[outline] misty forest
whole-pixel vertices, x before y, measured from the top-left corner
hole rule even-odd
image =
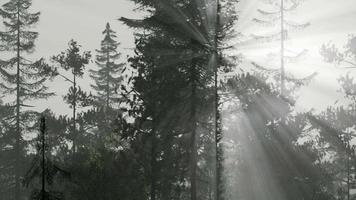
[[[327,1],[323,0],[79,0],[0,0],[0,27],[0,200],[356,200],[356,80],[356,2],[352,0]]]

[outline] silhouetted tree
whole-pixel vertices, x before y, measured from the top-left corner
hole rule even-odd
[[[79,46],[75,40],[71,40],[68,45],[69,46],[66,51],[62,52],[58,55],[52,57],[53,61],[59,63],[62,68],[67,71],[71,72],[73,76],[73,79],[65,79],[73,84],[69,89],[68,94],[64,98],[66,103],[70,104],[70,109],[71,107],[73,111],[72,120],[72,126],[71,139],[73,143],[72,151],[76,153],[77,147],[77,128],[76,122],[77,108],[78,106],[85,107],[90,105],[91,96],[81,89],[80,86],[77,86],[77,78],[83,76],[84,72],[85,66],[89,63],[91,56],[90,52],[86,51],[81,54],[80,49],[80,44]]]
[[[230,190],[234,188],[239,188],[233,196],[246,199],[333,199],[325,188],[328,183],[324,181],[327,177],[322,168],[317,163],[319,156],[310,143],[298,144],[298,140],[310,125],[306,114],[301,113],[295,114],[291,114],[294,108],[279,95],[279,90],[272,84],[266,81],[268,77],[262,74],[253,74],[245,73],[228,80],[227,88],[238,98],[235,101],[236,111],[231,114],[231,119],[227,119],[225,126],[228,130],[226,132],[226,142],[233,141],[229,155],[232,156],[236,155],[237,161],[234,159],[228,159],[233,165],[229,173],[236,173],[236,183],[228,181]],[[285,120],[281,121],[284,116]]]
[[[117,64],[116,62],[120,57],[121,53],[118,52],[117,49],[120,43],[115,41],[116,38],[115,31],[112,30],[108,22],[104,31],[103,32],[104,38],[101,42],[101,49],[97,50],[96,63],[98,67],[98,70],[90,70],[91,76],[94,80],[95,84],[90,86],[97,92],[96,96],[98,101],[98,105],[105,105],[106,111],[111,107],[113,103],[117,103],[119,100],[115,92],[118,87],[120,86],[123,79],[122,72],[124,65],[124,63]]]
[[[0,32],[0,36],[2,41],[1,48],[15,54],[10,59],[1,61],[0,73],[4,81],[0,86],[4,89],[6,94],[15,96],[15,100],[11,105],[15,107],[14,120],[16,128],[14,135],[16,142],[13,146],[15,160],[15,187],[14,191],[15,199],[19,200],[21,196],[20,186],[21,172],[21,158],[23,155],[25,145],[22,136],[28,122],[32,118],[35,113],[30,111],[25,111],[20,108],[27,107],[31,107],[31,105],[27,105],[25,101],[50,97],[53,93],[47,92],[48,88],[45,86],[45,82],[52,76],[54,76],[56,72],[52,69],[41,59],[33,62],[25,58],[24,55],[34,52],[34,44],[37,37],[38,33],[29,29],[39,21],[40,12],[32,13],[30,11],[32,0],[12,0],[2,5],[0,10],[0,14],[4,21],[5,30]]]
[[[302,0],[268,0],[264,3],[273,8],[270,10],[258,9],[259,17],[253,19],[254,22],[262,26],[274,27],[277,26],[278,28],[278,32],[267,35],[252,35],[252,38],[258,41],[269,42],[278,39],[280,42],[280,69],[278,74],[280,75],[280,89],[281,95],[286,95],[285,93],[287,92],[285,86],[286,79],[285,70],[285,63],[289,61],[293,61],[298,59],[306,54],[307,50],[304,50],[301,52],[296,53],[291,50],[285,49],[285,41],[289,38],[290,32],[303,29],[309,26],[311,23],[300,23],[292,21],[286,18],[286,14],[295,11],[302,4]],[[286,56],[286,52],[295,55],[293,56]]]
[[[199,99],[198,94],[201,90],[207,89],[207,83],[212,82],[215,88],[212,93],[215,97],[212,103],[214,108],[211,112],[215,119],[215,138],[216,148],[218,149],[220,137],[218,110],[218,74],[220,67],[226,65],[226,58],[219,53],[225,48],[223,42],[230,38],[232,33],[232,27],[236,21],[237,17],[234,7],[236,1],[222,1],[223,6],[217,1],[197,1],[193,0],[182,3],[178,3],[173,1],[154,1],[150,2],[144,1],[135,1],[141,5],[154,8],[153,14],[149,17],[143,20],[131,20],[123,18],[121,20],[132,27],[137,27],[147,29],[150,31],[157,31],[158,28],[164,33],[172,36],[178,41],[182,41],[188,47],[178,47],[172,48],[167,45],[162,44],[157,47],[153,47],[151,54],[157,57],[163,57],[164,63],[176,64],[183,63],[191,66],[187,75],[190,85],[189,99],[191,107],[189,112],[191,139],[191,174],[190,178],[191,184],[191,199],[197,199],[196,182],[197,177],[196,173],[197,153],[198,148],[197,145],[199,137],[196,132],[198,121]],[[216,183],[219,183],[219,176],[216,172]],[[197,88],[203,85],[203,88]],[[218,155],[216,161],[218,164]],[[219,169],[217,164],[216,170]],[[156,53],[152,53],[154,49]]]
[[[184,72],[180,72],[176,65],[163,65],[164,58],[161,59],[149,54],[151,48],[157,45],[165,44],[172,38],[164,35],[160,36],[155,34],[150,35],[143,35],[136,39],[136,55],[129,59],[132,68],[137,71],[137,75],[131,78],[132,89],[127,92],[128,88],[123,86],[123,96],[127,98],[127,102],[130,106],[129,113],[135,120],[133,132],[123,137],[133,138],[132,148],[139,152],[138,159],[141,160],[145,170],[144,175],[148,177],[150,181],[146,184],[150,187],[150,198],[154,199],[159,198],[179,198],[180,192],[174,191],[182,188],[179,178],[181,168],[185,169],[185,162],[182,162],[181,154],[184,149],[179,143],[182,139],[176,137],[181,133],[177,130],[181,122],[181,120],[178,114],[180,110],[185,109],[180,102],[183,100],[178,91],[187,86],[184,79]]]
[[[349,199],[351,198],[350,190],[355,187],[355,173],[353,169],[355,169],[354,163],[355,157],[355,147],[350,141],[355,137],[354,132],[356,93],[356,84],[354,83],[354,79],[349,73],[338,80],[341,85],[341,91],[346,99],[351,102],[344,108],[330,108],[322,115],[317,124],[322,124],[324,128],[328,128],[328,130],[323,132],[325,134],[334,134],[333,140],[326,140],[330,143],[337,141],[342,148],[335,148],[338,155],[337,159],[341,161],[342,166],[346,165],[346,174],[342,171],[343,167],[337,170],[336,174],[341,175],[342,179],[346,184],[346,198]],[[349,35],[347,42],[342,51],[336,45],[331,42],[321,45],[320,54],[324,57],[324,61],[337,64],[340,67],[344,69],[352,69],[356,68],[356,37],[353,35]],[[344,198],[345,193],[344,184],[341,180],[340,192],[339,193],[340,198]]]
[[[69,177],[69,173],[63,170],[56,165],[51,159],[51,149],[48,144],[46,135],[47,131],[46,125],[46,121],[44,115],[40,119],[40,134],[36,146],[37,153],[34,158],[31,166],[27,172],[24,178],[23,182],[26,187],[29,187],[31,183],[34,188],[31,193],[30,198],[32,200],[59,200],[64,199],[64,193],[57,191],[53,188],[54,180],[57,175],[61,175],[68,178]],[[36,183],[40,186],[36,189]]]

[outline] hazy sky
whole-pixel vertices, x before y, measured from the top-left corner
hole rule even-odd
[[[134,5],[128,0],[33,0],[33,10],[41,11],[40,23],[34,28],[41,33],[36,44],[36,52],[31,56],[48,58],[66,49],[69,39],[75,39],[82,45],[83,49],[93,51],[98,48],[102,37],[101,33],[107,21],[111,23],[113,29],[118,33],[118,40],[122,43],[121,47],[124,59],[132,52],[133,42],[132,31],[120,23],[117,19],[122,16],[133,18],[139,18],[138,14],[132,11]],[[306,0],[302,7],[289,18],[294,20],[310,22],[311,26],[302,32],[292,35],[294,39],[287,43],[288,48],[299,50],[308,49],[309,53],[303,62],[288,69],[292,74],[303,76],[316,71],[320,73],[309,86],[301,91],[298,107],[307,110],[314,107],[320,109],[332,104],[342,96],[336,93],[338,86],[336,80],[344,71],[336,70],[335,66],[323,63],[319,53],[320,45],[331,40],[341,45],[346,41],[348,34],[352,33],[356,34],[356,0],[339,0],[335,1],[325,0]],[[237,29],[245,34],[256,33],[262,29],[255,26],[250,20],[256,16],[256,9],[261,7],[260,0],[242,0],[239,7],[240,13],[240,18]],[[46,101],[42,101],[37,104],[39,111],[49,107],[58,114],[70,114],[68,106],[63,103],[62,97],[71,85],[59,78],[49,85],[58,95]],[[237,51],[245,53],[247,58],[263,61],[265,53],[273,50],[273,46],[253,45],[248,47],[237,47]],[[85,77],[80,83],[81,87],[89,89],[89,79]],[[8,1],[0,0],[2,4]],[[96,67],[92,63],[90,67]]]
[[[73,39],[82,45],[82,50],[89,50],[93,52],[100,47],[100,42],[103,38],[102,33],[108,21],[111,25],[112,29],[117,32],[118,40],[121,44],[120,49],[122,53],[122,60],[125,60],[127,55],[131,52],[134,42],[132,31],[130,30],[120,22],[117,19],[123,16],[133,18],[139,16],[132,11],[134,5],[128,0],[33,0],[33,10],[37,10],[41,11],[40,21],[36,27],[40,34],[36,46],[36,51],[33,56],[42,56],[46,58],[59,53],[67,48],[68,40]],[[54,82],[50,84],[52,90],[56,92],[57,96],[49,99],[48,101],[42,101],[37,104],[39,111],[49,107],[59,114],[67,114],[71,112],[67,105],[63,103],[62,97],[68,90],[71,84],[58,77]],[[89,82],[90,80],[87,76],[79,81],[79,85],[83,88],[89,90]],[[95,63],[91,63],[89,68],[95,67]],[[65,74],[62,69],[63,74]]]
[[[290,39],[286,43],[286,48],[297,52],[307,49],[308,53],[303,60],[297,63],[287,65],[286,71],[297,77],[303,77],[317,71],[318,74],[308,87],[301,90],[297,104],[298,109],[303,110],[310,110],[312,107],[320,111],[329,105],[333,105],[335,101],[342,99],[342,94],[338,93],[339,86],[337,80],[342,74],[346,74],[348,71],[338,69],[335,65],[325,63],[319,52],[321,45],[330,41],[335,42],[341,49],[346,42],[348,34],[356,34],[356,0],[339,0],[335,1],[325,0],[305,0],[298,10],[287,15],[286,18],[291,21],[300,22],[308,22],[312,25],[303,30],[290,33]],[[256,25],[251,19],[257,16],[256,8],[265,8],[261,0],[243,0],[240,8],[241,12],[238,30],[246,35],[253,34],[257,35],[263,33],[267,28]],[[273,44],[269,43],[265,45],[261,44],[250,45],[239,49],[251,60],[258,60],[262,63],[267,63],[272,62],[266,55],[270,52],[279,53],[279,42]],[[356,70],[351,73],[356,75]],[[279,66],[279,60],[277,60],[277,66]],[[338,101],[340,106],[342,101]]]

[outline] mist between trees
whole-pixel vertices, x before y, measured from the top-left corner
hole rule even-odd
[[[306,4],[304,0],[263,0],[256,9],[257,16],[249,20],[261,28],[264,34],[250,34],[238,31],[242,0],[130,0],[138,7],[133,11],[144,17],[136,19],[121,17],[105,24],[96,24],[103,29],[100,48],[90,52],[74,40],[68,41],[67,48],[48,58],[29,59],[36,48],[35,44],[39,34],[35,27],[41,17],[41,13],[32,8],[32,0],[11,0],[1,6],[0,14],[4,26],[0,30],[0,50],[3,54],[0,65],[0,200],[215,200],[356,200],[356,157],[355,153],[356,87],[353,70],[356,66],[356,36],[350,34],[342,48],[332,42],[327,41],[318,48],[325,66],[331,63],[344,73],[338,79],[338,87],[345,103],[331,106],[321,112],[310,111],[300,112],[296,108],[300,91],[309,86],[319,74],[310,65],[311,73],[299,76],[289,71],[290,66],[308,66],[305,57],[309,53],[308,49],[292,49],[291,40],[296,32],[303,32],[314,25],[309,22],[295,22],[295,12]],[[62,101],[71,109],[71,115],[60,115],[49,109],[39,112],[33,103],[58,95],[48,85],[54,80],[61,80],[69,85]],[[135,42],[132,56],[124,57],[120,41],[120,31],[112,28],[112,23],[121,23],[134,32]],[[265,46],[276,46],[267,54],[268,62],[251,59],[239,48]],[[88,75],[93,81],[90,89],[83,89],[79,80]],[[95,63],[95,68],[88,69],[88,65]]]

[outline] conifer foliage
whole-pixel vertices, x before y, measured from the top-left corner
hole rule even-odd
[[[21,171],[20,166],[25,144],[23,138],[23,132],[31,119],[37,113],[28,110],[24,111],[23,107],[32,107],[26,103],[27,101],[50,97],[54,94],[49,92],[45,84],[47,80],[56,75],[55,71],[41,59],[34,61],[29,60],[25,56],[33,52],[35,45],[35,41],[39,34],[30,28],[38,22],[40,14],[39,12],[31,13],[29,10],[32,4],[32,0],[11,0],[1,6],[0,14],[4,21],[5,30],[0,32],[1,44],[1,49],[10,53],[11,57],[5,60],[1,60],[0,65],[0,74],[3,80],[0,84],[1,89],[3,89],[6,95],[14,96],[14,101],[10,104],[14,108],[13,118],[10,119],[11,123],[15,125],[15,133],[14,135],[15,143],[11,144],[13,148],[15,160],[15,189],[14,191],[15,199],[20,199],[21,194],[20,185]]]
[[[121,74],[125,63],[115,63],[120,57],[121,53],[119,53],[117,49],[120,43],[114,40],[118,37],[114,34],[117,34],[111,28],[108,22],[104,31],[103,32],[104,38],[101,42],[101,47],[97,50],[96,61],[98,68],[97,70],[90,70],[91,75],[90,76],[94,79],[95,83],[92,87],[97,93],[96,97],[99,105],[105,105],[106,109],[110,108],[114,102],[118,102],[118,98],[116,94],[116,90],[120,84],[123,78]]]
[[[219,151],[221,139],[219,112],[219,96],[218,91],[219,83],[219,79],[218,75],[228,66],[228,60],[227,56],[223,54],[223,49],[228,48],[226,44],[229,38],[234,37],[234,32],[232,28],[237,20],[237,14],[235,8],[237,1],[231,0],[215,1],[217,0],[204,1],[200,0],[180,1],[169,0],[171,1],[156,0],[158,1],[134,1],[143,6],[154,8],[154,10],[147,9],[152,15],[142,20],[133,20],[122,18],[120,19],[131,27],[143,29],[157,34],[157,43],[145,54],[154,56],[155,66],[166,67],[174,64],[177,68],[182,67],[185,72],[188,85],[181,92],[186,94],[185,98],[188,105],[190,105],[190,109],[185,112],[180,112],[180,115],[187,116],[188,122],[187,122],[190,135],[190,183],[191,199],[194,200],[205,194],[198,194],[198,171],[200,170],[197,165],[199,158],[198,152],[201,134],[197,131],[202,127],[207,128],[201,121],[209,120],[201,116],[209,116],[213,119],[214,135],[216,154],[215,162],[217,163],[215,171],[216,183],[214,194],[218,200],[221,192],[219,169],[222,155]],[[165,42],[159,37],[163,35],[171,38],[171,41]],[[204,109],[207,112],[200,112]]]
[[[299,60],[304,57],[307,53],[306,49],[300,52],[296,52],[286,46],[286,43],[290,38],[291,33],[297,31],[302,30],[310,26],[310,23],[301,23],[293,21],[287,18],[287,14],[291,13],[299,8],[303,2],[302,0],[268,0],[263,3],[271,9],[257,9],[259,17],[253,18],[253,22],[261,26],[265,27],[269,27],[276,28],[277,31],[263,35],[257,35],[253,34],[252,37],[255,41],[262,42],[269,42],[277,40],[280,44],[280,52],[279,56],[280,62],[280,70],[271,70],[263,67],[255,63],[253,63],[257,68],[261,69],[265,72],[272,74],[274,76],[279,76],[278,79],[280,79],[280,91],[281,95],[288,96],[293,92],[293,90],[302,85],[307,83],[316,74],[312,74],[312,75],[303,79],[296,79],[287,75],[285,67],[288,63],[295,62]]]
[[[91,94],[88,94],[84,91],[78,86],[77,79],[83,76],[85,67],[89,63],[91,56],[90,52],[86,51],[82,53],[80,51],[80,44],[79,46],[75,40],[71,40],[68,45],[69,46],[66,51],[62,52],[58,55],[52,57],[53,61],[59,64],[65,71],[70,71],[73,77],[72,79],[65,77],[66,80],[73,84],[70,88],[68,92],[64,99],[70,106],[73,112],[72,120],[72,124],[71,139],[73,144],[72,151],[75,152],[77,147],[77,119],[76,121],[78,107],[85,107],[90,105],[91,98]]]
[[[35,51],[35,41],[39,34],[32,30],[39,20],[40,13],[31,11],[31,0],[7,0],[0,10],[0,16],[4,23],[0,33],[0,51],[3,52],[0,64],[0,200],[222,200],[353,200],[356,181],[356,145],[353,144],[356,138],[356,84],[351,73],[340,78],[341,91],[350,102],[346,107],[331,107],[325,112],[315,116],[312,112],[299,113],[295,106],[295,89],[309,82],[314,75],[301,79],[292,77],[285,72],[286,63],[295,61],[305,55],[306,51],[297,53],[287,48],[287,42],[292,31],[308,27],[309,23],[299,24],[288,19],[304,0],[264,0],[266,7],[257,10],[259,17],[252,19],[255,23],[276,29],[264,36],[251,35],[250,41],[277,41],[281,51],[276,64],[280,69],[268,69],[265,63],[246,63],[237,56],[232,42],[237,40],[239,26],[239,0],[131,0],[137,7],[136,11],[146,12],[139,19],[119,18],[122,23],[133,29],[135,42],[132,55],[122,60],[122,49],[117,34],[108,22],[102,32],[102,37],[93,62],[90,51],[83,51],[81,46],[75,40],[70,41],[66,50],[52,57],[51,66],[42,59],[33,61],[27,58]],[[46,84],[57,75],[65,79],[60,84],[68,83],[68,91],[61,101],[69,106],[70,112],[62,116],[48,108],[40,114],[36,111],[43,108],[30,105],[53,95]],[[351,34],[344,50],[339,50],[332,42],[322,46],[321,53],[327,62],[342,64],[346,68],[356,68],[356,37]],[[92,82],[90,91],[85,91],[83,82],[90,76]],[[45,106],[53,106],[52,101]]]
[[[48,140],[46,120],[44,116],[42,116],[37,124],[39,125],[40,133],[36,143],[36,148],[37,152],[32,162],[32,163],[25,176],[23,182],[26,187],[28,187],[32,184],[35,189],[31,190],[30,200],[60,200],[64,199],[63,193],[54,189],[54,180],[59,174],[69,179],[69,173],[63,170],[56,165],[51,159],[51,149],[47,140]]]

